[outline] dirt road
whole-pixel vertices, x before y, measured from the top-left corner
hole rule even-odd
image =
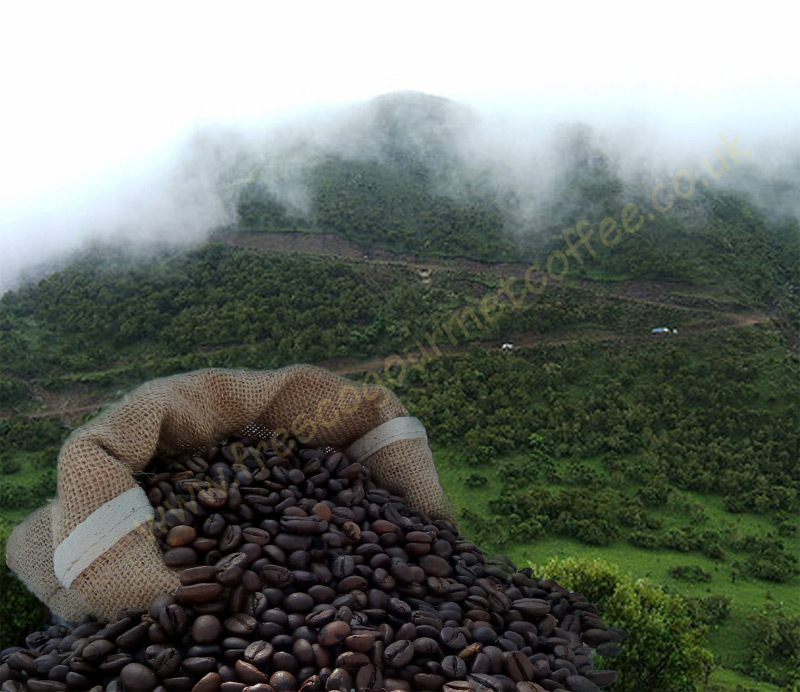
[[[612,291],[605,287],[598,290],[598,285],[589,281],[579,281],[597,294],[640,303],[672,307],[688,311],[714,311],[728,323],[723,325],[714,324],[698,325],[683,329],[681,335],[657,336],[649,334],[624,334],[602,331],[582,332],[571,335],[543,335],[533,332],[520,332],[511,337],[516,351],[531,347],[567,344],[579,341],[645,341],[661,338],[680,338],[687,335],[724,329],[749,327],[769,321],[769,315],[749,314],[734,309],[741,307],[718,303],[711,299],[675,293],[692,287],[662,282],[619,282]],[[365,263],[399,264],[419,271],[423,269],[487,273],[498,277],[523,276],[527,266],[521,263],[483,262],[460,258],[448,259],[396,255],[380,250],[366,251],[338,235],[315,233],[272,233],[268,234],[238,234],[225,237],[224,241],[233,246],[248,247],[268,252],[295,253],[329,256]],[[57,417],[70,424],[85,414],[99,410],[110,402],[97,400],[90,393],[76,390],[70,393],[40,392],[42,410],[23,414],[29,418]],[[397,354],[389,353],[357,362],[349,358],[329,359],[316,364],[338,374],[345,375],[384,370],[390,357]],[[439,355],[426,345],[424,354],[418,348],[405,354],[412,364],[435,357],[454,357],[465,354],[472,346],[499,347],[494,341],[473,341],[457,345],[438,345]],[[0,420],[14,415],[14,411],[0,411]]]

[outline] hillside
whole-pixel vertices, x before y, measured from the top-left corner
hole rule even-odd
[[[458,143],[475,135],[477,116],[452,102],[419,93],[389,95],[363,105],[347,133],[347,145],[304,145],[304,156],[291,159],[305,187],[306,208],[294,209],[268,169],[254,168],[250,179],[239,179],[233,187],[238,224],[227,230],[254,233],[303,231],[338,234],[367,250],[382,249],[393,253],[528,262],[565,249],[564,231],[584,219],[595,232],[591,250],[582,248],[589,262],[578,261],[571,270],[593,278],[647,278],[737,289],[744,302],[790,308],[785,286],[798,283],[799,228],[796,216],[786,213],[785,181],[763,176],[754,162],[726,160],[711,184],[703,167],[690,171],[691,179],[678,177],[683,191],[668,204],[670,177],[654,180],[666,190],[653,197],[653,181],[623,171],[596,131],[580,123],[557,127],[549,157],[555,163],[548,195],[538,201],[535,217],[529,218],[522,208],[531,205],[510,182],[503,183],[489,163]],[[640,242],[608,245],[599,239],[599,225],[605,217],[620,222],[622,209],[633,202],[647,217],[637,234]],[[280,166],[282,154],[276,153],[272,166]]]
[[[97,248],[63,269],[0,297],[0,536],[55,492],[57,451],[69,431],[146,379],[204,367],[275,368],[297,362],[316,363],[359,381],[368,375],[390,386],[427,428],[441,478],[464,530],[489,551],[508,553],[517,563],[543,566],[552,558],[604,558],[613,566],[588,587],[601,587],[618,568],[630,589],[647,579],[640,596],[649,604],[634,627],[681,627],[687,636],[648,641],[648,647],[664,651],[669,690],[774,692],[796,682],[800,609],[793,595],[800,584],[800,453],[796,432],[800,414],[799,224],[763,207],[760,196],[717,186],[702,187],[651,220],[649,192],[636,189],[584,127],[564,128],[558,144],[566,160],[560,195],[549,201],[546,225],[526,234],[518,198],[502,194],[458,152],[459,137],[472,122],[470,113],[445,100],[401,93],[366,105],[352,138],[363,143],[358,157],[328,146],[305,171],[308,206],[293,205],[267,175],[234,185],[237,223],[217,231],[212,241],[192,250],[160,252],[136,260],[119,248]],[[39,625],[43,616],[3,568],[0,584],[7,596],[1,646]],[[663,664],[635,646],[614,689],[632,690]],[[586,217],[594,245],[570,253],[563,233]],[[601,220],[609,216],[622,228],[617,245],[600,242]],[[710,678],[701,671],[708,647],[716,660]],[[623,210],[634,202],[642,214],[640,229],[629,231],[637,216]],[[692,667],[688,682],[678,680],[683,665]],[[650,330],[663,325],[677,333],[654,335]]]

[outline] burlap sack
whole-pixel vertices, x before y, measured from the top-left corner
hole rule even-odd
[[[141,515],[117,513],[120,497],[139,494],[134,474],[142,472],[154,456],[203,451],[224,438],[237,435],[296,437],[304,444],[314,446],[325,444],[344,451],[356,441],[377,483],[405,497],[409,505],[422,510],[433,518],[451,517],[451,510],[441,488],[425,434],[396,435],[376,452],[368,434],[391,420],[409,416],[394,394],[379,386],[358,384],[317,367],[298,365],[272,371],[203,370],[148,382],[72,434],[60,452],[58,466],[58,498],[15,529],[7,543],[7,563],[56,614],[73,621],[86,613],[109,619],[120,607],[143,607],[158,594],[174,590],[178,585],[176,572],[163,565],[160,549],[147,524],[137,526],[126,518]],[[105,541],[104,525],[112,536],[125,522],[124,535],[102,549],[106,551],[84,567],[79,562]],[[77,562],[69,579],[64,576],[64,560]]]

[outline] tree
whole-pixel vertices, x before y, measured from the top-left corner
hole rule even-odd
[[[29,633],[40,630],[49,624],[49,611],[8,568],[4,561],[0,566],[0,593],[2,597],[0,601],[0,649],[23,644],[25,638]],[[6,540],[12,528],[8,522],[0,519],[0,554],[5,555]]]
[[[782,603],[766,603],[762,613],[750,615],[747,620],[751,632],[748,664],[759,677],[779,685],[790,692],[800,691],[800,616],[785,614]]]
[[[615,692],[640,692],[644,690],[658,690],[662,692],[692,692],[702,689],[712,669],[713,656],[708,646],[706,626],[695,623],[691,605],[681,596],[670,594],[646,581],[621,572],[617,566],[598,559],[553,558],[545,566],[532,566],[534,574],[555,580],[566,588],[583,594],[597,606],[606,623],[626,631],[629,635],[622,645],[622,654],[609,660],[595,656],[595,668],[614,668],[620,676],[614,686]]]

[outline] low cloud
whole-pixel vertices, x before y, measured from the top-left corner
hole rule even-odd
[[[399,154],[397,148],[428,165],[438,191],[457,196],[479,188],[511,208],[521,230],[532,233],[546,223],[554,200],[561,193],[567,167],[584,163],[570,160],[570,147],[581,147],[633,191],[684,168],[698,171],[703,157],[713,157],[722,135],[753,154],[740,173],[725,180],[777,216],[800,216],[800,197],[795,186],[800,174],[800,109],[780,93],[760,94],[760,105],[748,102],[746,93],[719,100],[710,107],[685,95],[633,103],[620,99],[567,99],[455,102],[414,93],[392,94],[365,102],[296,111],[281,118],[215,121],[192,127],[161,148],[53,189],[0,207],[0,252],[5,259],[0,293],[51,270],[81,249],[97,243],[151,246],[187,247],[204,242],[212,231],[235,222],[236,197],[247,182],[258,180],[295,215],[310,213],[309,171],[326,156],[382,161]],[[782,106],[777,117],[766,112],[775,104]]]

